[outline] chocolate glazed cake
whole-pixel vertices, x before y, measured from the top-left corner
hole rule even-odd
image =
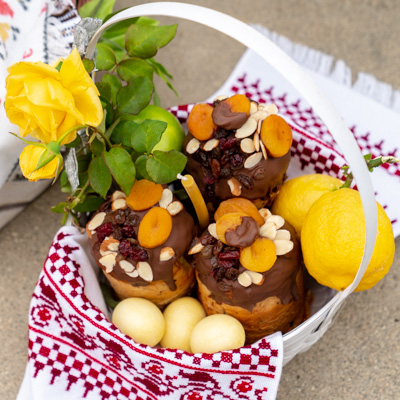
[[[186,171],[194,177],[210,209],[216,209],[221,201],[237,196],[252,200],[258,208],[270,206],[286,176],[286,172],[291,158],[290,147],[292,139],[290,128],[283,119],[274,114],[278,111],[275,106],[262,104],[247,100],[249,104],[248,112],[234,112],[228,101],[234,97],[224,100],[216,99],[207,115],[212,120],[210,129],[211,133],[207,135],[198,132],[199,123],[191,123],[191,114],[195,120],[199,112],[195,107],[190,114],[188,122],[189,130],[183,146],[184,152],[188,159]],[[285,145],[284,150],[276,152],[270,144],[265,145],[262,139],[267,137],[268,133],[262,134],[264,123],[271,115],[273,119],[278,120],[280,125],[285,124],[285,131],[290,132],[289,145]],[[268,127],[263,131],[268,132]]]
[[[119,191],[113,193],[93,216],[86,227],[92,254],[96,262],[102,270],[120,299],[131,297],[142,297],[150,300],[161,307],[186,294],[193,288],[195,281],[193,268],[188,264],[183,256],[187,251],[195,234],[195,227],[193,218],[187,213],[180,202],[174,197],[169,189],[161,186],[162,198],[150,207],[143,210],[133,210],[129,204],[129,198]],[[160,239],[161,243],[154,242],[154,237],[161,234],[157,231],[168,225],[163,218],[171,223],[170,232],[163,233],[164,237]],[[145,238],[141,239],[141,225],[146,217],[146,225],[151,225],[151,230],[144,233]],[[150,247],[145,247],[149,240],[152,241]],[[148,192],[140,195],[147,196]],[[162,217],[157,220],[157,215]]]
[[[241,224],[235,229],[226,230],[223,244],[216,232],[215,223],[209,226],[189,252],[193,257],[192,265],[195,266],[198,285],[198,295],[208,315],[218,313],[226,313],[238,319],[244,326],[246,333],[246,343],[250,344],[265,336],[278,331],[287,332],[302,322],[304,314],[305,298],[303,283],[303,275],[300,245],[296,238],[294,229],[279,216],[273,216],[268,212],[265,219],[265,224],[261,227],[249,216],[242,216]],[[268,259],[265,255],[265,250],[257,254],[256,242],[262,240],[268,241],[268,236],[273,243],[270,251],[276,251],[276,259],[272,261],[272,267],[265,271],[257,272],[248,268],[253,268],[253,263],[247,265],[248,261],[242,252],[247,248],[253,248],[249,254],[255,258]],[[242,264],[242,260],[246,261],[247,269]]]

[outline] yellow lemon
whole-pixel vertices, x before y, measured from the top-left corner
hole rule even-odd
[[[360,195],[356,190],[344,188],[322,195],[311,207],[305,218],[301,233],[301,243],[305,265],[309,273],[321,284],[337,290],[343,290],[350,285],[357,273],[363,255],[366,234],[365,221]],[[395,251],[394,238],[390,220],[381,205],[377,202],[378,218],[378,227],[377,236],[372,258],[364,275],[355,291],[359,291],[371,288],[386,275],[393,261]]]
[[[285,182],[279,189],[279,193],[272,206],[271,210],[274,215],[280,215],[294,227],[298,235],[300,235],[304,219],[312,204],[321,196],[326,193],[338,189],[343,183],[341,180],[324,174],[310,174],[293,178]]]

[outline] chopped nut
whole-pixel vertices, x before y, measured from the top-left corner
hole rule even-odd
[[[276,235],[275,240],[290,240],[291,236],[289,231],[284,229],[280,229],[278,230]]]
[[[255,151],[259,152],[260,148],[260,141],[259,134],[260,133],[256,132],[253,137],[253,143],[255,150]]]
[[[170,247],[165,247],[161,249],[159,258],[161,262],[162,261],[167,261],[173,258],[175,254],[175,251]]]
[[[150,264],[144,261],[140,261],[137,265],[137,271],[139,276],[146,281],[149,282],[153,281],[153,272],[151,267]]]
[[[197,254],[197,253],[201,252],[204,247],[201,243],[202,242],[199,242],[193,246],[188,252],[189,255]]]
[[[265,147],[262,141],[260,141],[260,145],[262,154],[265,160],[266,158],[267,160],[267,152]]]
[[[116,253],[110,253],[105,255],[99,259],[99,263],[105,267],[106,269],[106,273],[111,273],[115,265],[116,261]]]
[[[262,285],[262,282],[263,284],[265,278],[264,277],[262,274],[254,271],[246,271],[250,276],[253,283],[257,285]]]
[[[272,217],[272,214],[269,209],[265,208],[261,208],[260,210],[259,208],[259,213],[263,218],[266,221],[271,215]]]
[[[135,270],[135,266],[133,265],[129,262],[125,260],[121,260],[120,262],[119,260],[119,264],[122,270],[123,268],[124,272],[129,273],[133,272]]]
[[[245,123],[243,124],[241,128],[237,129],[235,136],[237,138],[245,138],[250,136],[256,131],[257,127],[257,122],[253,117],[249,117]]]
[[[97,214],[93,217],[93,219],[89,222],[88,226],[88,230],[89,230],[93,233],[94,230],[102,224],[105,218],[106,214],[105,212],[101,212]]]
[[[99,252],[103,256],[112,252],[117,252],[120,242],[111,236],[106,238],[105,238],[101,244]]]
[[[284,225],[285,221],[281,216],[277,215],[272,215],[266,220],[269,222],[274,222],[276,226],[277,229],[279,229]]]
[[[261,236],[269,239],[273,240],[276,238],[277,230],[275,223],[267,221],[261,226],[259,231]]]
[[[273,103],[271,103],[267,105],[266,104],[265,111],[267,111],[269,115],[273,114],[277,114],[278,113],[278,109],[276,105]]]
[[[258,152],[251,155],[246,159],[244,163],[244,167],[247,169],[250,169],[254,167],[260,162],[263,157],[262,153],[260,152]]]
[[[122,199],[121,198],[125,199],[126,197],[125,193],[121,191],[118,190],[114,192],[111,197],[111,200],[114,201],[118,199]]]
[[[216,223],[213,223],[208,226],[208,231],[210,234],[212,236],[218,240],[219,240],[219,238],[216,231]]]
[[[112,202],[112,210],[115,211],[119,209],[125,209],[127,207],[127,203],[125,199],[126,198],[118,198]]]
[[[203,150],[206,151],[210,151],[217,147],[219,143],[219,140],[214,138],[209,140],[203,145]]]
[[[179,201],[174,201],[167,206],[167,211],[171,214],[169,215],[174,216],[176,215],[183,210],[183,206],[181,202]]]
[[[128,275],[130,277],[135,278],[139,276],[139,273],[137,269],[135,269],[131,272],[127,272],[126,275]]]
[[[222,101],[228,98],[228,96],[224,95],[220,95],[214,99],[213,102],[218,101]]]
[[[293,249],[294,245],[292,241],[288,240],[274,240],[274,242],[276,249],[276,255],[278,256],[283,255],[288,253]]]
[[[252,118],[256,119],[256,121],[263,121],[268,115],[268,113],[264,110],[258,110],[254,115],[253,113]]]
[[[255,150],[254,142],[253,139],[249,138],[245,138],[241,140],[240,145],[241,150],[245,153],[253,153]]]
[[[188,143],[186,147],[186,149],[187,153],[192,154],[196,152],[199,148],[200,146],[200,142],[198,139],[194,138],[192,138]]]
[[[247,287],[251,285],[252,284],[252,280],[251,275],[247,272],[249,271],[242,272],[244,273],[239,274],[237,279],[240,285]]]
[[[250,103],[250,115],[251,115],[258,111],[258,103],[252,100]]]
[[[242,187],[240,183],[236,178],[232,177],[227,182],[228,185],[233,196],[240,196]]]
[[[162,196],[159,202],[160,207],[167,209],[168,205],[173,201],[173,194],[171,190],[167,188],[166,187],[163,191]]]

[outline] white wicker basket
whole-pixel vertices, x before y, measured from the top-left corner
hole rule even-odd
[[[311,317],[283,337],[284,347],[284,365],[299,353],[306,351],[324,335],[349,294],[356,288],[367,267],[373,251],[377,227],[377,214],[373,188],[364,159],[352,134],[346,126],[335,109],[304,70],[270,40],[248,25],[234,18],[220,12],[202,7],[183,3],[164,2],[162,3],[150,3],[141,5],[124,10],[107,21],[95,34],[87,47],[86,57],[93,58],[96,44],[102,33],[106,28],[115,23],[129,18],[141,16],[165,16],[181,18],[200,23],[226,34],[251,49],[263,58],[284,76],[297,90],[310,105],[323,121],[339,146],[354,175],[361,197],[366,219],[366,242],[364,254],[358,273],[353,282],[344,292],[338,292],[328,289],[314,292],[314,304]]]

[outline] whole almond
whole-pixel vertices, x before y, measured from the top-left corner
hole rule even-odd
[[[245,123],[243,124],[241,128],[237,129],[235,136],[237,138],[245,138],[250,136],[256,131],[257,127],[257,122],[254,118],[250,117],[249,117]]]
[[[137,263],[137,267],[136,268],[140,277],[144,280],[148,282],[154,281],[153,280],[153,272],[151,267],[150,264],[144,261],[141,261]]]
[[[254,167],[260,162],[263,157],[262,153],[260,152],[258,152],[251,155],[246,159],[244,163],[244,167],[247,169],[250,169]]]
[[[194,138],[192,138],[187,144],[186,149],[187,153],[192,154],[193,154],[198,150],[200,146],[200,142],[198,139]]]
[[[89,230],[93,233],[94,230],[100,226],[103,222],[105,218],[106,214],[105,212],[101,212],[97,214],[93,217],[93,219],[89,222],[88,226],[88,230]]]
[[[173,194],[171,190],[167,188],[166,187],[163,191],[162,196],[159,202],[160,207],[166,209],[171,202],[173,201]]]

